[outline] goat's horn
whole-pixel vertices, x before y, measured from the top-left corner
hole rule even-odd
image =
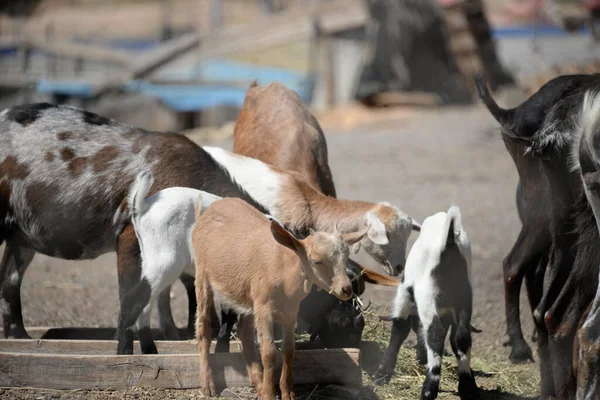
[[[412,230],[419,232],[421,231],[421,224],[420,224],[414,220],[412,220]]]

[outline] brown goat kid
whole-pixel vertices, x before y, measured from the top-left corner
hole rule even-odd
[[[196,205],[196,223],[192,233],[192,241],[196,266],[196,289],[198,309],[196,325],[196,333],[200,355],[200,382],[202,393],[207,396],[217,396],[208,356],[211,339],[210,314],[214,295],[240,315],[239,333],[250,379],[261,399],[268,400],[275,399],[274,374],[276,351],[273,334],[273,322],[281,323],[283,330],[283,366],[280,385],[283,400],[289,400],[294,398],[291,366],[294,354],[294,331],[300,302],[310,291],[313,284],[345,301],[352,296],[352,287],[345,270],[349,252],[349,246],[360,241],[368,230],[343,235],[338,232],[330,233],[311,231],[309,236],[302,240],[295,237],[276,221],[270,219],[244,202],[233,198],[225,198],[214,203],[199,216],[200,205]],[[254,343],[254,326],[260,338],[263,374]]]

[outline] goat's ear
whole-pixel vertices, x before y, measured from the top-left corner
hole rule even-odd
[[[273,235],[277,242],[295,251],[302,249],[303,247],[299,240],[298,240],[288,231],[275,220],[271,219],[271,231]]]
[[[370,225],[370,228],[367,233],[369,238],[377,245],[385,245],[389,244],[389,240],[386,231],[385,226],[376,213],[372,211],[367,213],[367,220]]]
[[[342,237],[345,242],[350,246],[354,245],[356,243],[361,241],[362,239],[367,233],[371,227],[369,226],[359,231],[345,234],[342,234]]]

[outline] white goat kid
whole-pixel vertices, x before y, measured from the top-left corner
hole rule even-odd
[[[458,389],[461,399],[479,399],[478,391],[470,366],[471,330],[478,331],[471,327],[472,299],[472,290],[470,282],[471,266],[471,249],[467,235],[462,226],[460,209],[453,205],[447,212],[440,212],[425,219],[419,236],[408,255],[403,283],[399,284],[392,307],[391,318],[393,322],[390,344],[383,357],[375,377],[377,383],[387,383],[391,377],[396,366],[398,351],[410,331],[410,316],[417,313],[421,323],[422,335],[427,351],[427,359],[428,365],[426,378],[422,388],[421,399],[436,399],[438,394],[441,369],[441,361],[447,329],[451,329],[450,342],[458,363],[459,385]]]
[[[136,235],[139,243],[142,263],[140,276],[129,279],[138,279],[137,285],[146,285],[149,296],[139,297],[134,304],[120,304],[128,309],[125,323],[129,328],[137,321],[138,330],[140,337],[145,336],[148,347],[144,353],[158,353],[150,332],[150,320],[153,303],[162,291],[168,290],[184,271],[193,276],[195,275],[194,260],[191,238],[191,234],[195,221],[194,204],[202,204],[202,213],[210,204],[222,198],[200,190],[183,187],[173,187],[164,189],[146,198],[153,184],[153,175],[149,172],[141,172],[137,176],[130,190],[127,201]]]

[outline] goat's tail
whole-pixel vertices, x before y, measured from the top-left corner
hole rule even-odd
[[[462,225],[462,216],[460,210],[458,206],[453,204],[449,209],[447,213],[449,221],[448,232],[448,240],[457,236],[459,236],[463,228]]]
[[[504,127],[507,121],[511,115],[511,111],[501,108],[494,99],[491,95],[487,86],[485,77],[481,73],[475,77],[475,81],[478,93],[479,96],[486,106],[494,118]]]
[[[580,167],[580,159],[582,156],[598,162],[596,154],[593,144],[595,137],[600,134],[600,92],[590,91],[585,92],[583,103],[580,110],[578,125],[577,140],[573,141],[571,159],[571,170],[578,170]]]
[[[145,199],[149,192],[154,182],[153,176],[151,172],[146,171],[144,172],[140,172],[131,186],[127,199],[127,204],[132,217],[132,221],[135,227],[137,222],[137,218],[145,213],[146,207]]]

